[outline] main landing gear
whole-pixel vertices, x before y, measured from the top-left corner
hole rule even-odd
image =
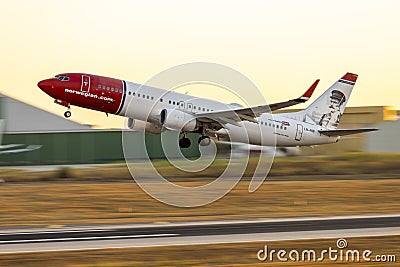
[[[64,113],[64,117],[67,118],[71,117],[72,114],[70,110],[68,110]]]
[[[191,140],[187,137],[187,133],[183,133],[182,139],[181,137],[179,140],[179,144],[180,148],[189,148],[191,145]],[[198,142],[200,146],[207,146],[211,144],[211,140],[209,136],[202,135],[204,136],[199,137]]]
[[[202,135],[204,136],[199,137],[198,142],[200,146],[207,146],[211,144],[211,140],[209,136]]]
[[[179,146],[182,148],[189,148],[191,144],[191,140],[188,138],[187,137],[187,133],[183,133],[183,135],[181,139],[179,139]]]

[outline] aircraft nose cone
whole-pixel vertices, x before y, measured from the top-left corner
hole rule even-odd
[[[37,84],[40,89],[47,93],[47,92],[53,88],[52,83],[50,80],[43,80],[41,81]]]

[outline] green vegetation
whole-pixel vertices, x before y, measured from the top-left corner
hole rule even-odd
[[[371,175],[374,177],[378,174],[382,177],[388,178],[395,177],[400,173],[400,154],[380,154],[358,153],[348,153],[343,155],[331,156],[305,157],[297,157],[275,158],[275,159],[268,178],[282,180],[282,177],[290,177],[290,180],[299,180],[299,178],[308,180],[318,179],[322,176],[327,175],[334,175],[331,179],[341,178],[340,176],[346,175],[345,179],[354,178],[367,178]],[[63,167],[58,170],[52,171],[32,172],[9,169],[4,169],[0,170],[0,178],[6,182],[62,181],[112,181],[131,180],[131,176],[124,162],[117,164],[109,164],[101,166],[84,168],[73,168]],[[228,159],[216,159],[210,167],[203,171],[196,173],[188,173],[177,169],[168,162],[164,160],[157,160],[153,161],[154,167],[164,176],[176,180],[183,177],[183,180],[194,178],[199,182],[199,178],[207,180],[217,177],[224,170],[228,163]],[[245,172],[245,176],[251,177],[259,161],[259,157],[252,157]],[[134,168],[141,168],[141,164],[139,161]]]

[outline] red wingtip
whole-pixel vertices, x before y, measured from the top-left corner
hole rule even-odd
[[[308,98],[312,98],[311,97],[318,84],[320,80],[318,78],[310,87],[303,95],[302,97]]]
[[[356,74],[350,73],[346,73],[341,79],[352,82],[356,82],[358,75]]]

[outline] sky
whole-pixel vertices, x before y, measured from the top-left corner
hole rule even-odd
[[[63,72],[84,72],[122,79],[142,84],[154,75],[170,67],[191,62],[213,62],[231,67],[245,75],[257,85],[269,103],[278,102],[299,96],[317,78],[322,79],[313,98],[320,94],[342,75],[347,72],[357,73],[359,77],[348,106],[387,105],[400,109],[399,85],[400,57],[400,1],[360,1],[356,0],[320,1],[315,0],[289,1],[179,1],[79,0],[60,1],[56,0],[14,1],[0,0],[0,93],[4,94],[62,116],[66,108],[54,104],[52,99],[37,87],[37,82]],[[71,119],[81,123],[102,127],[122,128],[122,119],[73,106]],[[214,89],[188,91],[198,96],[211,98],[225,102],[237,102],[234,96]]]

